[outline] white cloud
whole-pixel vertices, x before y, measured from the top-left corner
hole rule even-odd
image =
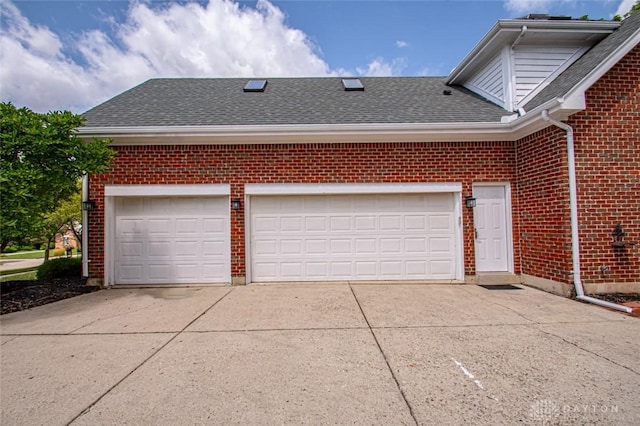
[[[617,11],[613,14],[615,15],[619,15],[624,18],[624,14],[628,12],[632,8],[636,1],[637,0],[621,0],[620,5],[619,4]]]
[[[125,22],[112,24],[115,31],[111,36],[99,30],[85,32],[77,37],[70,46],[64,46],[59,37],[48,28],[35,25],[28,21],[11,2],[5,0],[1,13],[6,24],[0,29],[0,63],[12,65],[0,67],[1,96],[3,101],[8,100],[19,106],[24,105],[37,111],[53,109],[68,109],[79,112],[97,104],[122,91],[152,77],[303,76],[333,75],[328,65],[318,55],[318,50],[309,40],[304,32],[287,26],[283,12],[266,0],[259,0],[255,8],[243,7],[231,0],[210,0],[208,4],[191,3],[156,6],[143,3],[132,3]],[[81,63],[64,54],[64,48],[72,49],[80,55]],[[385,71],[388,64],[382,63],[370,65],[372,72]]]
[[[357,67],[356,71],[359,75],[377,77],[398,75],[402,74],[402,71],[407,67],[408,61],[407,57],[396,58],[389,62],[387,62],[383,57],[378,57],[373,60],[365,67]]]
[[[399,48],[403,48],[408,46],[408,44],[407,42],[402,40],[398,40],[397,42],[396,40],[396,46]]]
[[[544,13],[548,12],[551,4],[559,2],[557,0],[505,0],[504,3],[505,9],[511,12],[518,14],[540,13]]]

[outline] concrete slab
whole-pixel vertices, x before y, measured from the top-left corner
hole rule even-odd
[[[624,321],[614,323],[608,322],[549,324],[541,325],[537,328],[585,350],[625,367],[639,375],[640,375],[640,319],[623,316]]]
[[[369,330],[318,330],[197,333],[183,333],[75,422],[74,425],[119,424],[415,424]],[[131,404],[133,395],[142,404]]]
[[[176,332],[181,330],[200,314],[204,312],[233,288],[227,287],[203,287],[187,288],[176,288],[119,289],[105,290],[80,296],[21,312],[0,316],[0,333],[5,335],[10,334],[57,334],[80,333],[121,333],[144,332]]]
[[[244,330],[304,329],[335,328],[349,328],[368,327],[354,298],[349,287],[345,285],[320,285],[314,286],[274,285],[272,286],[258,286],[236,287],[233,292],[188,328],[188,331]]]
[[[428,286],[404,285],[392,286],[354,286],[353,290],[364,312],[372,327],[405,327],[438,326],[485,325],[494,324],[527,324],[532,322],[510,309],[485,302],[478,303],[471,297],[467,289],[474,286],[466,285],[462,286],[432,285]]]
[[[168,334],[132,335],[70,336],[29,336],[17,337],[2,346],[1,369],[2,375],[1,386],[2,390],[0,424],[7,425],[30,424],[55,425],[66,424],[135,368],[174,335]]]
[[[419,424],[472,424],[477,425],[516,424],[640,424],[640,409],[637,392],[640,387],[640,376],[597,355],[583,350],[563,340],[537,330],[532,326],[493,326],[402,329],[376,329],[375,333],[417,419]],[[610,324],[614,329],[619,324]]]
[[[576,301],[555,295],[536,289],[520,285],[521,290],[490,290],[477,286],[468,286],[467,290],[471,300],[476,299],[478,304],[484,305],[488,303],[498,307],[505,307],[534,322],[543,323],[574,322],[587,322],[617,320],[621,321],[626,317],[617,312],[613,312],[595,305]]]

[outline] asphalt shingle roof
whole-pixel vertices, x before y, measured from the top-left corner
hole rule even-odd
[[[536,96],[524,106],[526,110],[531,110],[555,98],[561,97],[565,95],[611,54],[621,44],[631,37],[640,27],[640,13],[635,13],[623,21],[619,28],[592,48],[568,68]]]
[[[152,79],[113,98],[85,113],[87,127],[201,126],[234,125],[352,124],[486,122],[498,122],[508,112],[463,88],[445,86],[443,77],[361,77],[365,91],[344,91],[340,77],[321,78],[269,78],[265,92],[242,92],[248,78],[216,79]],[[443,90],[450,90],[452,95],[444,95]]]

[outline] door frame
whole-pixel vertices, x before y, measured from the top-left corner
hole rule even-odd
[[[383,194],[418,193],[422,194],[437,193],[452,193],[454,201],[454,241],[457,264],[455,265],[454,280],[464,281],[464,248],[462,232],[462,182],[447,182],[443,183],[380,183],[374,184],[368,183],[346,184],[244,184],[245,222],[245,280],[246,284],[252,283],[251,252],[251,197],[256,196],[301,195],[333,195],[350,194],[354,195],[373,194]]]
[[[515,273],[514,264],[513,231],[512,213],[511,192],[511,186],[509,182],[479,182],[472,184],[472,192],[475,199],[476,197],[476,188],[481,187],[500,187],[504,188],[505,200],[505,220],[507,244],[507,271],[494,271],[497,273]],[[474,213],[473,224],[473,228],[474,236],[473,240],[474,244],[474,258],[476,273],[493,273],[490,271],[484,272],[478,272],[477,267],[477,257],[476,252],[477,248],[475,235],[476,221],[476,217]]]

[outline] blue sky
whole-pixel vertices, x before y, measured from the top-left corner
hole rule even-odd
[[[0,98],[39,111],[67,109],[82,112],[131,87],[153,77],[252,77],[348,75],[447,75],[499,19],[508,19],[532,13],[540,13],[610,19],[614,14],[628,11],[635,0],[492,0],[458,1],[401,0],[371,1],[308,0],[266,1],[203,0],[199,1],[115,0],[107,1],[1,0],[0,47]]]

